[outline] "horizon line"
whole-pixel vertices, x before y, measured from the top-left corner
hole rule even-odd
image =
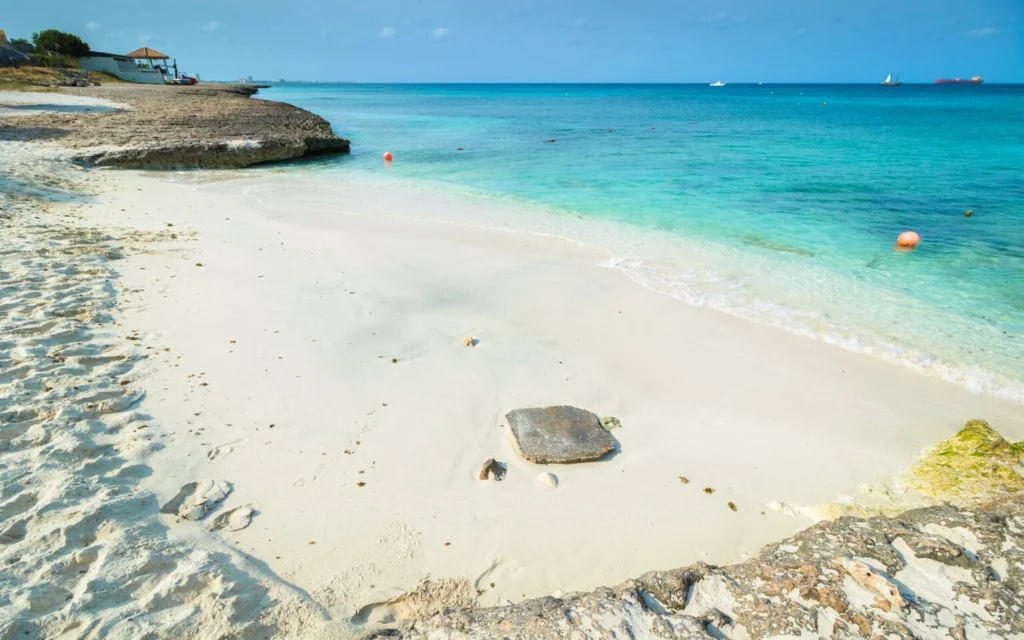
[[[577,81],[363,81],[341,80],[288,80],[254,79],[251,84],[265,83],[274,84],[333,84],[356,85],[546,85],[605,86],[610,85],[633,86],[678,86],[683,85],[710,86],[710,83],[699,81],[681,82],[665,81],[630,82],[626,81],[595,81],[591,82]],[[767,82],[741,81],[724,83],[724,86],[742,85],[747,86],[789,85],[852,86],[884,86],[878,82],[863,82],[777,81]],[[1012,86],[1024,85],[1024,81],[1003,82],[986,80],[982,83],[965,85],[968,86],[983,86],[987,85]],[[938,84],[934,81],[928,82],[923,81],[915,82],[904,81],[901,85],[926,86],[934,86]],[[204,80],[204,82],[235,84],[248,84],[237,80]],[[886,87],[892,89],[897,87]]]

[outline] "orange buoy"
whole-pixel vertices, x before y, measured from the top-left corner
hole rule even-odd
[[[897,246],[903,248],[913,248],[919,243],[920,237],[918,233],[911,231],[905,231],[898,236],[897,241]]]
[[[391,162],[393,159],[392,153],[389,151],[387,151],[383,153],[383,158],[385,162]]]

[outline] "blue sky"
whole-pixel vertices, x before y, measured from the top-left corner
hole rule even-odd
[[[1024,0],[556,0],[174,0],[158,3],[105,0],[51,0],[31,3],[8,0],[0,16],[0,26],[13,38],[50,27],[78,33],[96,50],[124,53],[146,44],[177,58],[181,68],[209,79],[234,79],[248,74],[261,79],[342,80],[376,82],[679,82],[742,81],[878,82],[891,70],[910,82],[930,82],[937,76],[982,75],[990,82],[1024,82]]]

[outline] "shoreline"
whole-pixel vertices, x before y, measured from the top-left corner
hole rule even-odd
[[[123,374],[131,378],[102,426],[116,435],[143,426],[161,446],[137,448],[133,464],[96,464],[94,444],[85,445],[87,464],[67,471],[165,502],[185,483],[207,477],[227,479],[233,489],[215,514],[253,504],[252,524],[232,534],[206,534],[203,525],[145,512],[173,543],[231,550],[243,593],[286,602],[261,619],[247,603],[240,619],[308,637],[342,637],[431,612],[438,607],[459,608],[614,583],[659,566],[681,566],[691,559],[723,564],[807,524],[764,508],[769,501],[822,505],[861,482],[890,480],[921,449],[980,413],[1014,440],[1021,439],[1024,409],[881,363],[653,293],[598,265],[595,251],[559,240],[426,221],[382,220],[341,211],[327,217],[295,207],[276,214],[254,209],[227,184],[192,191],[131,172],[87,171],[92,195],[75,225],[97,233],[121,227],[140,247],[114,262],[118,285],[103,288],[113,321],[103,336],[145,357]],[[518,460],[499,418],[509,408],[564,402],[622,418],[619,454],[595,465],[549,466],[561,479],[554,492],[533,479],[542,467]],[[214,606],[230,593],[189,590],[211,565],[181,565],[172,574],[190,596],[174,604]],[[480,461],[493,456],[509,463],[509,478],[499,486],[475,479]],[[59,601],[43,582],[35,585],[48,594],[38,614],[39,595],[16,600],[44,618]],[[37,519],[21,520],[19,545],[38,544]],[[419,613],[402,594],[423,593],[425,577],[436,587]],[[86,256],[114,250],[85,236]],[[61,340],[60,329],[43,326],[44,340]],[[473,349],[459,344],[467,333],[481,340]],[[113,498],[108,491],[90,502],[97,508]],[[35,251],[39,240],[25,240],[24,251]]]
[[[619,271],[639,285],[694,307],[710,309],[754,324],[775,328],[913,371],[918,374],[948,382],[974,393],[1024,404],[1024,379],[1006,376],[990,360],[981,364],[965,362],[967,352],[937,354],[924,344],[909,344],[905,333],[886,333],[845,318],[831,299],[827,307],[775,302],[780,292],[764,288],[768,281],[749,282],[727,271],[729,261],[749,261],[748,271],[785,269],[774,274],[772,279],[796,278],[798,269],[807,271],[807,265],[781,267],[766,256],[745,256],[733,247],[709,243],[615,220],[581,215],[575,211],[552,208],[533,202],[458,189],[451,185],[437,185],[359,174],[355,176],[272,174],[253,181],[246,193],[260,207],[288,207],[288,196],[275,193],[279,187],[296,188],[299,183],[316,197],[305,197],[305,206],[326,215],[338,200],[358,209],[362,215],[416,221],[432,221],[476,228],[554,238],[605,253],[601,267]],[[814,266],[817,280],[828,283],[831,290],[855,287],[859,301],[885,298],[887,308],[898,308],[903,316],[944,318],[945,336],[959,326],[957,317],[925,302],[908,299],[898,291],[870,286]],[[191,173],[174,177],[174,182],[202,189],[224,182],[246,181],[248,177],[220,174],[211,181]],[[993,351],[996,345],[984,339],[974,351]],[[417,201],[415,213],[402,204]]]

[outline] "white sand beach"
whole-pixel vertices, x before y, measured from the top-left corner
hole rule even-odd
[[[301,191],[287,210],[262,208],[243,195],[258,176],[192,187],[168,182],[166,174],[68,170],[68,181],[91,192],[87,200],[21,212],[7,222],[6,287],[3,311],[11,322],[37,299],[65,289],[88,303],[66,298],[46,316],[105,313],[102,329],[86,334],[48,324],[43,315],[2,338],[12,351],[1,383],[11,390],[5,451],[24,451],[25,470],[5,469],[4,539],[25,554],[76,559],[90,579],[57,589],[41,572],[12,587],[19,610],[46,613],[78,589],[98,594],[65,616],[68,637],[83,629],[99,635],[122,611],[123,591],[95,586],[117,580],[150,594],[138,610],[139,630],[186,628],[197,611],[227,626],[265,621],[252,591],[294,604],[274,614],[285,627],[321,618],[304,636],[343,637],[393,612],[375,607],[431,579],[465,579],[481,605],[613,584],[651,569],[734,561],[811,523],[770,509],[768,502],[815,506],[894,476],[926,445],[951,435],[969,418],[983,417],[1014,441],[1024,438],[1024,407],[841,349],[678,301],[638,285],[604,264],[611,256],[600,249],[552,236],[417,219],[417,210],[439,206],[430,194],[354,192],[327,215],[303,206]],[[535,466],[517,456],[502,417],[511,409],[564,404],[619,418],[616,454],[595,463]],[[228,482],[232,490],[206,521],[239,507],[252,509],[251,524],[233,532],[155,512],[186,484],[206,479]],[[88,433],[42,432],[37,399],[59,416],[81,406],[97,411]],[[478,480],[479,465],[490,457],[509,464],[504,482]],[[79,359],[83,365],[54,379],[39,362]],[[119,558],[116,551],[140,547],[160,550],[143,564]],[[227,567],[216,581],[199,584],[213,565]],[[386,197],[391,216],[375,215],[373,201]],[[66,260],[41,266],[67,241]],[[33,489],[11,479],[25,472],[40,482]],[[536,479],[545,470],[558,476],[557,489]],[[47,516],[60,485],[61,517]],[[4,155],[8,168],[27,145]],[[473,201],[465,201],[460,215],[474,217]],[[73,456],[52,447],[71,441]],[[232,601],[230,619],[216,617]]]
[[[426,578],[468,578],[486,604],[614,583],[644,571],[697,561],[728,563],[809,523],[768,510],[766,502],[817,505],[897,474],[925,444],[947,437],[971,417],[984,417],[1013,437],[1024,436],[1023,408],[833,347],[681,303],[638,286],[619,273],[597,266],[609,256],[556,238],[364,215],[341,202],[330,217],[308,215],[301,206],[273,213],[252,210],[241,195],[244,181],[193,189],[138,175],[103,173],[105,188],[87,214],[91,224],[179,234],[176,240],[122,261],[121,327],[152,353],[143,367],[147,397],[141,406],[163,432],[165,447],[147,460],[154,472],[143,482],[164,500],[195,478],[225,479],[235,486],[223,508],[253,504],[259,513],[248,528],[226,536],[229,543],[259,559],[277,576],[307,592],[335,618],[348,619],[366,605],[396,596]],[[521,460],[514,451],[502,415],[513,408],[569,404],[621,419],[618,454],[597,463],[540,467]],[[479,465],[490,456],[510,464],[502,483],[477,480]],[[542,470],[557,474],[560,486],[553,490],[535,479]],[[201,527],[187,524],[175,533],[203,538]],[[402,203],[412,213],[419,204],[412,196]],[[465,335],[480,340],[475,348],[462,345]]]
[[[63,94],[47,93],[32,93],[20,91],[0,90],[0,117],[11,117],[33,115],[44,113],[70,113],[103,112],[130,109],[127,105],[103,99]]]

